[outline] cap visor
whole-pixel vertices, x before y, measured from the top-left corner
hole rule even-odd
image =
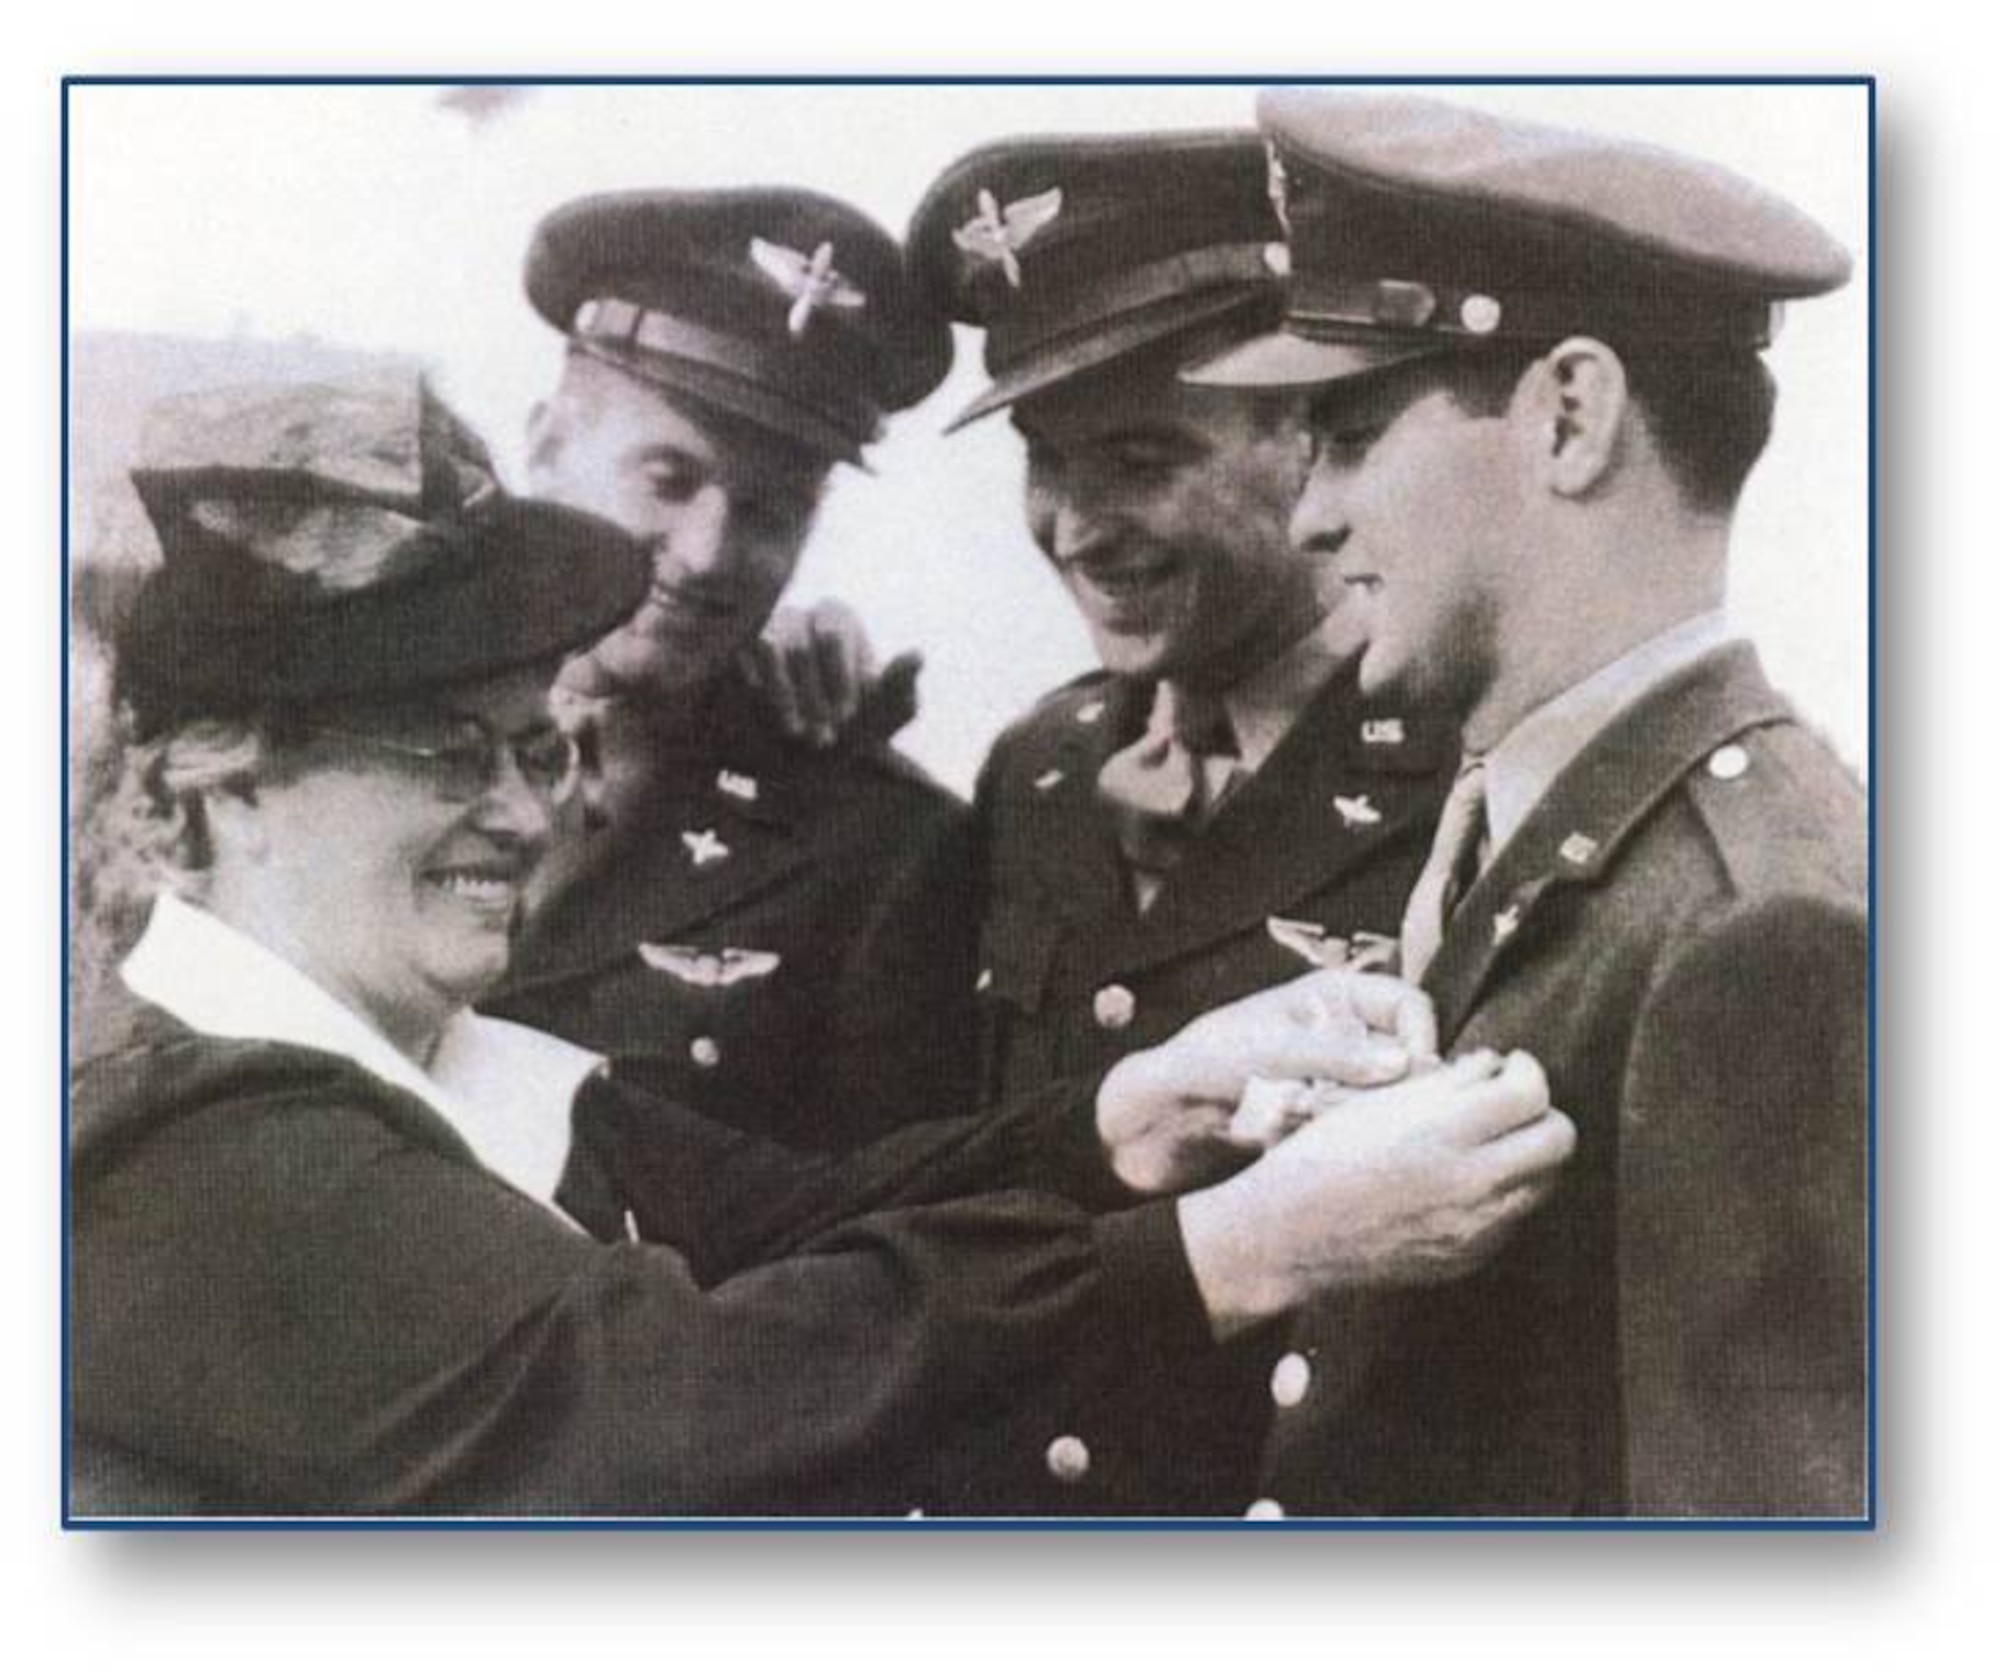
[[[1181,380],[1193,385],[1244,388],[1310,387],[1331,384],[1401,362],[1439,353],[1446,347],[1434,341],[1323,342],[1279,331],[1258,338],[1182,371]]]
[[[942,429],[946,434],[1073,378],[1217,320],[1268,295],[1254,286],[1172,299],[1165,308],[1143,311],[1104,323],[1093,330],[1033,352],[1005,372]]]

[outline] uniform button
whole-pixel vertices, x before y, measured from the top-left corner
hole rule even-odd
[[[702,1036],[693,1040],[689,1048],[690,1057],[697,1066],[704,1068],[713,1068],[720,1064],[721,1056],[721,1049],[714,1037]]]
[[[1750,761],[1748,751],[1739,744],[1731,743],[1718,748],[1708,759],[1707,768],[1711,776],[1722,781],[1732,781],[1741,777],[1749,769]]]
[[[1087,725],[1095,723],[1101,719],[1106,709],[1105,701],[1095,699],[1088,701],[1075,712],[1076,721]]]
[[[1266,1497],[1258,1499],[1247,1508],[1244,1514],[1245,1520],[1256,1521],[1275,1521],[1282,1520],[1287,1516],[1284,1507],[1277,1500]]]
[[[1093,999],[1093,1013],[1098,1024],[1108,1030],[1121,1030],[1131,1025],[1136,1009],[1136,997],[1127,987],[1111,983],[1099,989]]]
[[[1046,1451],[1045,1460],[1050,1473],[1058,1482],[1073,1483],[1079,1481],[1088,1473],[1091,1461],[1088,1447],[1081,1438],[1071,1435],[1063,1435],[1051,1440]]]
[[[975,982],[975,992],[984,993],[990,990],[993,982],[993,974],[990,968],[980,970]]]
[[[1038,792],[1047,793],[1059,786],[1065,779],[1065,773],[1059,768],[1050,768],[1037,775],[1033,781],[1033,786]]]
[[[1299,1352],[1288,1352],[1276,1362],[1271,1376],[1270,1389],[1274,1401],[1281,1408],[1295,1407],[1303,1401],[1311,1385],[1312,1372],[1309,1360]]]

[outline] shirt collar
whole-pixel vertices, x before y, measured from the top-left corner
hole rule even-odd
[[[457,1131],[485,1168],[550,1207],[569,1149],[569,1107],[581,1082],[601,1065],[600,1057],[553,1036],[463,1010],[447,1021],[428,1069],[414,1063],[364,1020],[275,953],[210,913],[169,893],[157,897],[147,929],[119,971],[127,988],[198,1032],[215,1037],[276,1041],[345,1058],[432,1108]]]
[[[1358,640],[1343,614],[1334,613],[1322,619],[1303,636],[1223,694],[1222,703],[1237,745],[1236,759],[1245,774],[1254,774],[1275,750],[1322,689],[1358,651]]]
[[[1618,715],[1645,693],[1730,639],[1726,615],[1719,610],[1690,618],[1626,652],[1545,703],[1518,723],[1486,757],[1486,814],[1491,850],[1499,852],[1573,759]]]

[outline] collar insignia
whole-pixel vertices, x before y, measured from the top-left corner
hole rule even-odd
[[[980,261],[998,264],[1011,287],[1018,289],[1023,282],[1019,254],[1060,213],[1063,198],[1060,187],[1000,207],[992,191],[982,188],[977,195],[978,214],[952,234],[957,248]]]
[[[1350,829],[1380,824],[1383,815],[1374,805],[1369,795],[1364,793],[1352,797],[1335,795],[1333,802],[1340,819],[1344,826]]]
[[[693,863],[697,868],[705,868],[723,861],[730,856],[731,848],[718,837],[716,830],[710,829],[699,831],[685,831],[679,836]]]
[[[788,247],[753,237],[748,250],[754,263],[792,303],[786,321],[791,338],[802,339],[816,311],[826,307],[853,311],[864,307],[867,296],[833,268],[833,243],[821,242],[810,257]]]

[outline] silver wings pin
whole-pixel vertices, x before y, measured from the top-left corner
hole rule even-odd
[[[992,191],[982,188],[977,195],[978,214],[953,233],[953,241],[961,251],[981,260],[999,264],[1010,286],[1017,289],[1023,284],[1019,253],[1060,214],[1063,196],[1060,187],[1012,202],[1001,208]]]
[[[661,945],[641,942],[636,949],[647,966],[693,986],[704,988],[725,988],[772,974],[782,965],[780,953],[735,947],[714,951],[688,945]]]
[[[1267,932],[1274,942],[1319,969],[1346,969],[1372,972],[1395,969],[1398,958],[1397,942],[1392,936],[1359,930],[1347,937],[1331,935],[1320,924],[1280,917],[1269,917],[1266,922]]]
[[[866,295],[833,267],[833,243],[821,242],[811,256],[776,243],[753,237],[748,250],[755,265],[793,302],[787,317],[788,332],[795,339],[803,337],[815,312],[822,308],[856,310],[866,305]]]

